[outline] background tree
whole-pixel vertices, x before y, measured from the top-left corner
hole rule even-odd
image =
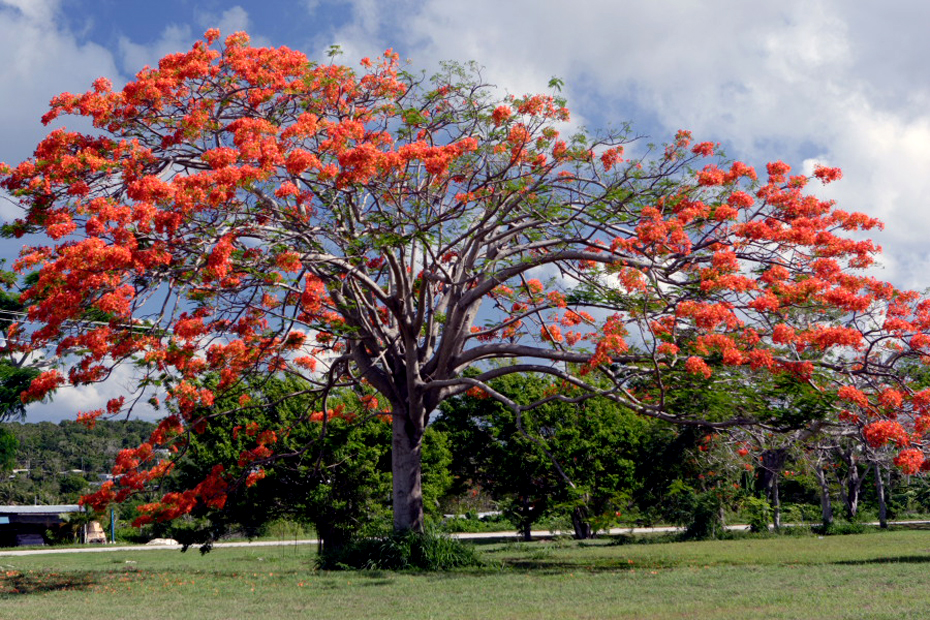
[[[122,412],[153,397],[175,401],[180,416],[168,416],[149,443],[167,446],[184,428],[229,411],[211,408],[220,394],[249,377],[290,374],[312,384],[324,418],[329,391],[364,382],[377,392],[392,420],[392,506],[396,530],[419,530],[423,524],[422,440],[431,413],[444,401],[475,387],[510,407],[518,418],[538,403],[521,405],[490,388],[489,381],[513,373],[536,373],[573,386],[580,395],[546,397],[579,404],[595,396],[614,399],[632,411],[670,421],[713,426],[754,423],[743,416],[712,422],[668,410],[666,376],[683,368],[694,376],[713,374],[708,359],[761,372],[787,373],[870,408],[901,380],[891,371],[905,356],[925,354],[930,346],[930,303],[855,271],[870,266],[876,247],[856,233],[880,225],[874,218],[842,211],[804,191],[810,179],[781,162],[768,163],[763,179],[748,164],[724,161],[713,143],[692,144],[688,131],[658,150],[635,143],[624,133],[559,135],[569,114],[559,96],[498,97],[475,70],[446,64],[431,81],[404,72],[391,51],[378,60],[363,59],[360,73],[338,64],[315,64],[293,50],[253,48],[240,32],[215,49],[218,32],[212,29],[190,52],[167,56],[116,93],[103,77],[85,94],[56,96],[44,122],[69,114],[89,116],[97,132],[86,134],[57,129],[38,145],[34,157],[13,168],[4,166],[0,182],[26,212],[10,232],[45,234],[49,245],[25,248],[16,268],[40,270],[35,285],[23,294],[29,320],[11,327],[15,346],[56,355],[61,367],[36,377],[24,398],[39,399],[66,382],[77,385],[103,380],[118,363],[138,370],[137,390],[82,418]],[[149,447],[123,459],[123,477],[88,500],[97,506],[126,497],[170,471]],[[239,483],[229,472],[213,471],[188,494],[166,494],[159,515],[183,514],[199,504],[220,504],[226,489]],[[812,177],[825,183],[840,177],[837,169],[816,167]],[[201,386],[204,373],[220,373],[216,391]],[[88,320],[90,308],[109,318],[102,324]],[[909,400],[912,392],[898,387],[894,393]],[[641,155],[625,160],[625,146]]]
[[[13,434],[5,429],[0,429],[0,474],[8,474],[15,466],[16,461],[15,459],[18,442]]]
[[[512,410],[477,391],[445,401],[434,425],[448,437],[453,447],[452,471],[463,487],[477,484],[493,498],[526,540],[530,539],[532,525],[549,514],[560,513],[570,515],[576,538],[592,538],[598,528],[591,523],[630,509],[633,495],[641,485],[637,476],[637,464],[648,459],[641,448],[651,428],[644,419],[608,400],[596,399],[574,404],[552,400],[517,419]],[[520,404],[542,401],[566,387],[533,376],[507,375],[490,383],[493,389]]]
[[[18,293],[0,289],[0,332],[2,340],[0,344],[0,422],[12,419],[23,419],[25,415],[25,404],[20,396],[29,388],[33,379],[40,374],[39,365],[25,352],[15,345],[16,340],[15,327],[11,334],[10,328],[21,322],[26,307],[19,299]],[[11,286],[16,276],[0,270],[0,281],[6,286]]]
[[[28,356],[10,346],[8,331],[11,325],[20,320],[25,307],[19,300],[17,294],[0,290],[0,349],[0,422],[12,419],[23,419],[25,415],[25,406],[21,397],[22,393],[28,389],[33,379],[39,375],[39,369],[27,363]],[[17,442],[14,436],[5,428],[0,427],[0,473],[13,469]],[[0,271],[0,281],[9,286],[16,278],[10,274]]]
[[[250,408],[203,421],[203,426],[188,433],[182,452],[176,459],[176,472],[169,484],[171,492],[182,493],[202,480],[206,472],[220,468],[226,472],[242,471],[242,484],[227,489],[221,504],[202,504],[190,511],[193,518],[178,526],[158,529],[186,545],[199,544],[208,548],[217,538],[237,530],[251,537],[259,534],[272,521],[283,518],[312,526],[321,542],[321,553],[329,553],[342,547],[357,537],[383,534],[390,515],[390,425],[383,414],[371,413],[372,394],[362,395],[346,390],[329,396],[332,407],[326,417],[312,411],[312,401],[293,395],[302,391],[298,381],[272,379],[220,397],[215,406],[225,408],[246,400]],[[423,450],[423,489],[427,513],[434,515],[451,482],[448,468],[452,458],[444,436],[434,429],[426,429]],[[144,516],[135,523],[147,523],[159,516],[160,503],[142,506]]]

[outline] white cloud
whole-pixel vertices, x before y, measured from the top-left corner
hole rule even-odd
[[[172,23],[165,27],[157,39],[148,43],[139,43],[124,36],[119,39],[118,45],[120,62],[124,72],[129,75],[134,75],[145,66],[155,67],[160,59],[169,54],[188,51],[196,41],[202,37],[202,32],[196,32],[190,24]],[[197,25],[205,31],[211,28],[218,28],[223,38],[235,32],[242,31],[248,32],[251,28],[251,20],[246,10],[237,4],[221,13],[199,12],[197,16]],[[271,45],[266,37],[251,35],[252,45],[261,46]]]
[[[57,14],[60,3],[60,0],[0,0],[0,4],[15,8],[27,19],[34,22],[51,22]]]
[[[77,387],[65,386],[56,391],[51,402],[30,404],[26,412],[26,420],[30,422],[70,420],[74,420],[79,412],[87,412],[106,407],[106,403],[109,399],[123,395],[127,397],[127,404],[138,381],[133,368],[125,364],[116,367],[110,377],[104,382]],[[146,403],[140,403],[133,411],[133,418],[154,420],[164,416]]]
[[[563,77],[574,118],[594,128],[627,120],[659,142],[680,128],[691,128],[698,139],[724,142],[730,155],[760,166],[770,159],[784,159],[800,170],[810,170],[816,161],[844,168],[844,179],[817,192],[848,211],[863,211],[886,220],[886,232],[873,235],[887,250],[879,276],[908,287],[925,288],[930,282],[930,255],[926,242],[930,228],[930,77],[924,65],[930,49],[924,26],[930,19],[930,4],[922,0],[888,0],[879,10],[864,0],[785,0],[780,3],[754,3],[743,0],[636,2],[629,0],[580,0],[571,6],[552,0],[471,0],[459,4],[443,0],[344,0],[351,10],[351,20],[335,30],[311,30],[307,55],[320,60],[331,43],[339,43],[346,54],[339,60],[350,64],[391,47],[413,60],[412,70],[434,71],[437,60],[474,60],[485,67],[484,78],[515,94],[546,90],[550,76]],[[15,161],[45,133],[36,123],[51,96],[62,90],[84,91],[99,74],[118,78],[113,56],[101,46],[81,40],[58,23],[59,0],[0,0],[0,52],[7,61],[0,69],[0,103],[4,110],[4,137],[0,160]],[[185,23],[167,27],[150,42],[120,40],[119,65],[130,75],[168,53],[186,50],[200,34]],[[199,13],[197,26],[219,26],[224,33],[252,27],[248,12],[237,4],[219,13]],[[337,1],[301,0],[300,4],[310,16],[319,16]]]
[[[164,29],[158,39],[148,44],[142,44],[134,42],[127,37],[120,37],[118,45],[120,60],[124,72],[130,75],[134,75],[145,66],[155,67],[160,59],[168,54],[180,52],[189,49],[196,38],[189,25],[183,25],[171,24]]]
[[[118,75],[112,56],[105,48],[92,42],[78,42],[72,34],[59,26],[54,18],[58,2],[33,0],[4,0],[0,7],[0,57],[5,58],[0,68],[0,107],[3,111],[3,142],[0,148],[0,159],[9,163],[17,162],[30,155],[36,143],[48,131],[41,126],[39,119],[47,110],[50,99],[63,91],[83,92],[90,87],[94,79],[103,75],[113,78]]]
[[[248,13],[243,7],[236,5],[224,11],[220,14],[205,12],[199,14],[197,20],[202,29],[216,28],[220,30],[222,38],[239,31],[247,32],[250,36],[251,44],[255,46],[273,46],[272,42],[266,37],[256,34],[253,30],[252,21]]]
[[[485,77],[516,94],[544,90],[552,74],[564,78],[573,114],[594,127],[633,119],[635,129],[647,129],[660,142],[680,128],[692,129],[697,139],[724,142],[729,155],[759,166],[779,158],[801,169],[806,159],[826,160],[844,169],[845,179],[820,193],[838,200],[844,210],[865,212],[886,220],[886,232],[873,234],[886,249],[884,277],[904,286],[925,287],[930,256],[925,240],[930,234],[930,79],[923,62],[930,54],[930,41],[923,32],[930,6],[918,0],[894,0],[877,12],[870,3],[826,0],[749,3],[742,0],[638,2],[627,0],[587,0],[566,9],[563,2],[544,0],[504,2],[493,0],[402,2],[391,12],[372,7],[368,0],[354,0],[354,20],[335,34],[350,60],[394,44],[420,68],[440,59],[473,60],[487,67]]]
[[[247,12],[240,6],[235,6],[223,12],[216,24],[216,26],[221,32],[230,34],[239,31],[248,31],[250,28],[250,19]]]

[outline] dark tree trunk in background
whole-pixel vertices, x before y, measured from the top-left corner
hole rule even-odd
[[[829,490],[829,485],[822,464],[818,462],[815,467],[815,471],[820,493],[822,516],[822,526],[826,529],[833,525],[833,513]]]
[[[762,460],[759,474],[759,484],[773,508],[773,524],[776,529],[780,529],[780,502],[778,490],[778,476],[781,472],[787,458],[787,448],[765,450],[761,456]]]
[[[847,466],[847,471],[845,480],[839,480],[839,485],[840,497],[843,502],[845,509],[847,518],[852,522],[857,517],[859,496],[863,479],[858,468],[858,459],[852,450],[841,450],[837,452]]]
[[[594,533],[589,522],[589,515],[586,507],[582,506],[578,506],[572,510],[571,517],[574,530],[574,538],[581,540],[590,539],[594,537]]]

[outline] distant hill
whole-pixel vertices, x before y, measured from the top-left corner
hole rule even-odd
[[[110,472],[116,456],[120,450],[137,446],[146,440],[155,427],[155,423],[137,420],[98,421],[93,430],[73,421],[28,423],[2,423],[0,427],[13,435],[18,441],[13,472],[0,482],[0,504],[50,504],[75,502],[77,497]]]

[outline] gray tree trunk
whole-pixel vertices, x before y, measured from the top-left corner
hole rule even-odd
[[[421,455],[423,430],[421,425],[411,421],[409,411],[400,411],[394,406],[392,420],[392,480],[393,522],[395,531],[412,531],[422,532],[424,524],[424,512],[421,475],[422,467]]]
[[[820,492],[822,515],[822,524],[825,529],[830,527],[833,523],[833,515],[828,483],[826,477],[822,464],[818,462],[815,467],[815,472]]]
[[[840,497],[844,504],[847,518],[851,521],[855,519],[858,513],[858,506],[859,496],[863,479],[860,475],[857,459],[850,449],[839,453],[847,465],[847,473],[845,481],[840,480]]]
[[[773,526],[776,531],[780,530],[781,524],[781,512],[780,507],[779,486],[777,477],[775,477],[771,489],[771,502],[773,510]]]
[[[878,501],[879,511],[879,520],[880,528],[884,529],[888,529],[887,514],[887,507],[885,497],[885,492],[881,469],[878,462],[874,462],[873,466],[875,477],[875,484]]]

